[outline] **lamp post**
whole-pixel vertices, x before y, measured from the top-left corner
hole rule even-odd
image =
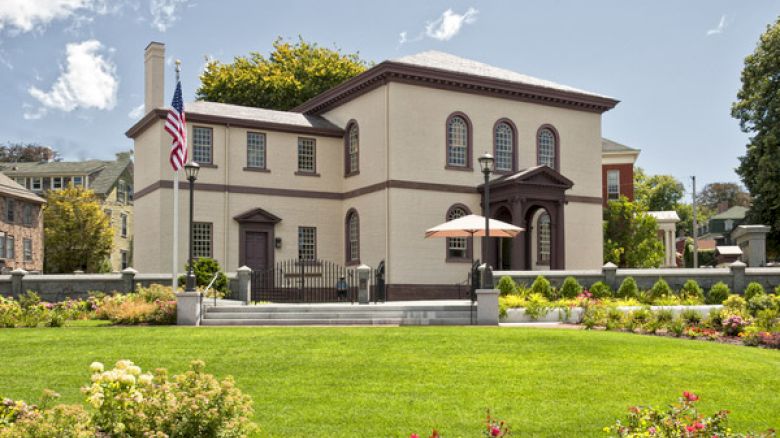
[[[191,161],[184,166],[186,177],[189,183],[189,246],[188,271],[186,281],[186,287],[185,292],[196,292],[196,281],[193,270],[193,230],[194,196],[194,183],[197,179],[198,174],[200,167],[196,162]]]
[[[489,238],[489,178],[492,171],[494,160],[493,156],[487,152],[478,158],[478,159],[484,178],[484,190],[483,213],[485,220],[485,234],[482,245],[483,261],[487,267],[488,246]],[[486,287],[485,283],[487,279],[488,275],[483,275],[483,286]]]

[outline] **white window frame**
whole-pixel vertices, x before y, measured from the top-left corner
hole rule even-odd
[[[213,152],[214,137],[213,128],[202,126],[193,126],[192,147],[193,155],[192,160],[200,164],[213,164],[214,153]],[[208,144],[200,142],[206,138],[200,138],[199,133],[204,133],[208,131]]]
[[[6,251],[6,259],[13,260],[15,260],[15,240],[14,236],[8,235],[6,235],[5,241]]]
[[[254,169],[267,169],[267,164],[266,156],[267,150],[267,137],[265,133],[249,131],[247,133],[247,162],[246,167]],[[250,138],[254,138],[256,141],[250,141]]]
[[[301,261],[305,261],[309,262],[316,261],[317,257],[317,228],[309,226],[298,226],[298,259]]]
[[[31,181],[30,190],[34,191],[39,192],[43,191],[43,178],[41,177],[31,177]]]
[[[128,235],[128,215],[123,213],[120,215],[121,219],[121,237],[127,237]]]
[[[23,241],[23,260],[26,262],[32,262],[33,260],[33,244],[32,239],[28,238],[24,238]]]
[[[607,189],[607,200],[615,200],[619,199],[620,195],[620,171],[617,169],[607,170],[607,183],[606,181]],[[611,181],[611,177],[614,177],[614,181]]]
[[[51,179],[50,186],[52,190],[62,189],[64,184],[64,178],[60,176],[58,177],[52,177]],[[54,183],[57,182],[56,184]]]
[[[82,176],[75,176],[72,178],[72,182],[74,187],[84,186],[84,177]],[[78,178],[78,183],[77,181]]]
[[[316,162],[316,139],[309,137],[298,137],[297,148],[297,161],[298,167],[297,169],[299,173],[315,174],[317,169]],[[310,163],[310,167],[306,166]]]

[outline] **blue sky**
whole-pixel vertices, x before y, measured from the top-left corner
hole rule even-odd
[[[716,181],[739,181],[734,171],[747,139],[729,113],[740,84],[739,77],[745,56],[753,51],[760,34],[778,17],[778,1],[660,1],[646,2],[606,1],[407,1],[385,2],[350,1],[128,0],[0,0],[0,79],[4,85],[0,100],[0,141],[36,142],[54,146],[68,159],[106,158],[133,145],[124,135],[143,101],[143,48],[152,40],[166,43],[168,57],[182,59],[185,100],[193,100],[199,74],[207,57],[226,61],[254,50],[267,53],[276,36],[304,39],[357,52],[365,59],[376,61],[434,49],[617,98],[623,102],[603,116],[603,136],[642,149],[638,165],[653,173],[672,174],[689,185],[689,176],[696,173],[700,184]],[[166,102],[173,89],[173,66],[166,76]]]

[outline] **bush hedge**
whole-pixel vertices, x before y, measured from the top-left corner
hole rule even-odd
[[[609,298],[613,296],[613,292],[610,286],[600,280],[592,285],[589,290],[593,297],[597,299],[604,299]]]
[[[706,304],[720,304],[728,298],[731,293],[730,287],[723,282],[716,282],[710,289],[706,297]]]
[[[572,276],[566,277],[559,290],[559,294],[561,298],[568,299],[574,298],[580,294],[583,290],[583,286]]]
[[[636,282],[633,278],[629,276],[624,279],[619,288],[616,294],[618,298],[630,299],[631,298],[635,299],[639,298],[640,292]]]

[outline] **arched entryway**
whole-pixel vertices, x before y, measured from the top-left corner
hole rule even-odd
[[[547,270],[551,269],[551,262],[553,258],[554,249],[551,222],[551,216],[548,210],[543,207],[533,207],[527,212],[526,224],[528,224],[526,228],[527,239],[526,242],[526,250],[527,270]]]

